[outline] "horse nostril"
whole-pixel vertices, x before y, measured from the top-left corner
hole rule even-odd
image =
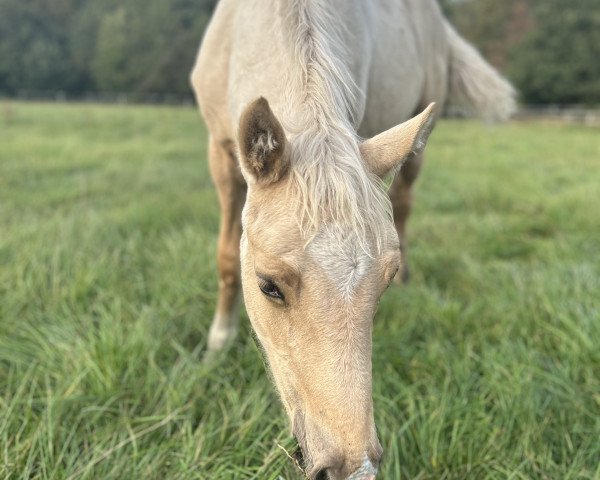
[[[315,479],[316,480],[328,480],[328,476],[326,471],[327,470],[323,469],[316,474]]]

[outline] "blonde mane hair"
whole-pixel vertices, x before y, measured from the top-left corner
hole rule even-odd
[[[299,220],[309,242],[323,225],[339,224],[345,231],[353,230],[364,251],[369,252],[368,245],[374,240],[380,251],[384,227],[392,217],[391,205],[382,181],[366,169],[358,148],[359,140],[356,131],[362,113],[359,109],[364,100],[364,94],[355,83],[347,65],[348,54],[341,37],[342,26],[324,0],[288,0],[281,7],[281,24],[291,59],[287,77],[286,103],[289,109],[284,122],[286,128],[292,135],[292,177],[291,186],[299,195]]]

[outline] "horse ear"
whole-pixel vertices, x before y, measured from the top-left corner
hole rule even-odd
[[[275,182],[282,178],[287,171],[289,166],[290,148],[284,130],[272,111],[266,99],[261,97],[248,105],[241,115],[238,134],[242,169],[246,176],[259,183],[266,184]]]
[[[435,104],[431,103],[423,112],[411,119],[365,141],[359,146],[362,157],[372,172],[382,178],[395,169],[400,167],[411,155],[416,155],[422,152],[433,126],[435,115]]]

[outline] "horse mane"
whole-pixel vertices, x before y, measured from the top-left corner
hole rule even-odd
[[[333,13],[327,0],[283,0],[281,10],[281,23],[291,58],[287,79],[286,105],[290,108],[284,119],[285,129],[292,134],[292,180],[289,185],[299,194],[299,221],[309,241],[323,225],[340,224],[346,231],[353,230],[365,252],[369,252],[369,245],[374,239],[380,251],[386,223],[391,220],[391,205],[382,181],[367,170],[358,150],[359,140],[356,130],[362,114],[359,110],[364,94],[355,83],[348,67],[349,54],[342,39],[343,25]]]

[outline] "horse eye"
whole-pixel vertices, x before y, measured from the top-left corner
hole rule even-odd
[[[259,278],[258,283],[259,287],[263,294],[271,298],[282,301],[284,300],[284,296],[280,290],[274,282],[270,280]]]

